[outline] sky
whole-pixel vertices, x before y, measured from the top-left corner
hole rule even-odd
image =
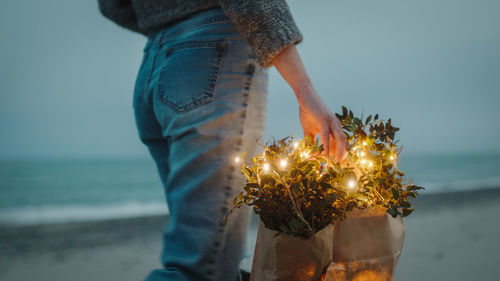
[[[401,129],[398,136],[407,153],[500,153],[500,109],[500,16],[500,0],[406,0],[306,1],[288,1],[296,22],[304,37],[298,48],[315,87],[333,112],[339,112],[343,104],[358,114],[379,113],[382,118],[392,118],[393,124]],[[146,157],[147,151],[138,138],[133,115],[132,101],[133,87],[147,38],[117,26],[100,15],[96,1],[56,0],[2,0],[0,7],[0,158],[23,157]],[[270,83],[265,136],[281,138],[289,135],[302,136],[298,115],[298,106],[292,91],[274,69],[269,69]]]

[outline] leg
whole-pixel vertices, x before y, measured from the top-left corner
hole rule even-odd
[[[162,257],[163,269],[154,270],[148,277],[147,281],[166,280],[217,280],[227,281],[239,280],[239,266],[246,235],[250,209],[239,210],[233,213],[224,225],[224,220],[232,206],[232,199],[240,192],[244,180],[234,159],[246,150],[250,156],[258,150],[256,139],[262,137],[267,87],[267,72],[259,67],[244,40],[227,40],[219,47],[210,44],[175,50],[168,59],[161,57],[154,61],[156,65],[150,83],[154,115],[159,125],[163,141],[158,136],[158,126],[154,125],[155,137],[146,143],[157,163],[164,185],[170,212],[170,221],[164,232],[164,247]],[[207,93],[203,79],[214,80],[208,98],[197,92]],[[224,52],[210,51],[212,47],[222,48]],[[185,60],[197,62],[188,65]],[[204,72],[210,68],[213,72]],[[215,80],[213,70],[217,73]]]
[[[157,45],[149,41],[145,47],[143,60],[136,80],[133,100],[133,104],[135,115],[135,120],[140,140],[146,145],[157,166],[158,171],[163,184],[165,184],[166,177],[169,169],[167,160],[169,147],[167,139],[163,137],[161,127],[155,116],[153,109],[152,95],[148,89],[150,79],[152,75],[157,49]]]

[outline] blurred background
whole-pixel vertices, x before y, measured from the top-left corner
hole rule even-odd
[[[162,188],[153,162],[137,136],[132,107],[132,93],[146,38],[122,28],[101,16],[96,1],[56,0],[2,0],[0,7],[0,280],[85,280],[141,280],[152,269],[159,266],[162,227],[168,217]],[[418,184],[427,188],[416,204],[418,210],[407,219],[407,237],[394,280],[498,280],[499,246],[495,239],[500,235],[498,219],[500,212],[500,109],[500,2],[492,0],[350,1],[289,1],[291,10],[305,40],[297,46],[315,86],[333,112],[339,112],[343,104],[359,115],[377,113],[402,129],[397,133],[404,148],[398,166]],[[289,136],[302,137],[297,103],[291,90],[274,69],[270,69],[270,81],[265,140]],[[249,270],[256,230],[252,227],[249,233],[248,254],[243,266]]]

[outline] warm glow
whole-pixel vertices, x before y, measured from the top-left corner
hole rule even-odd
[[[265,163],[263,166],[263,170],[266,172],[267,172],[271,169],[270,168],[269,164]]]
[[[347,184],[348,187],[351,191],[355,189],[356,185],[356,182],[353,180],[349,180]]]
[[[333,155],[325,153],[326,148],[317,136],[306,135],[304,139],[297,139],[291,136],[267,142],[250,160],[246,154],[240,154],[231,147],[228,161],[235,168],[240,167],[245,180],[242,184],[241,192],[233,198],[233,209],[249,206],[259,215],[264,225],[268,228],[293,237],[306,239],[333,222],[340,221],[351,215],[349,211],[353,208],[363,209],[374,206],[377,214],[388,215],[394,218],[407,217],[415,208],[409,200],[416,197],[423,188],[414,184],[404,173],[399,171],[397,165],[402,148],[394,137],[399,128],[393,126],[391,120],[378,120],[378,114],[361,119],[353,116],[352,112],[342,106],[342,115],[337,114],[340,133],[344,133],[345,149],[342,161]],[[360,276],[361,267],[356,265],[352,268],[339,269],[339,275],[333,279],[355,279]],[[366,271],[379,271],[374,267],[368,267]],[[375,281],[376,277],[365,280]]]

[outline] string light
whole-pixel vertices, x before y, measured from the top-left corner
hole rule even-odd
[[[264,165],[263,163],[263,169],[266,173],[267,172],[271,169],[270,168],[269,164],[265,163]]]
[[[323,153],[322,149],[315,138],[296,139],[289,137],[266,144],[263,151],[259,151],[250,161],[240,155],[232,155],[228,162],[241,164],[232,166],[241,166],[248,184],[233,202],[238,207],[244,204],[252,206],[259,211],[263,220],[267,218],[274,220],[265,224],[274,229],[281,229],[283,233],[306,238],[304,233],[314,233],[312,226],[325,225],[335,219],[342,218],[347,210],[353,206],[360,208],[371,206],[380,206],[388,209],[389,213],[393,214],[396,208],[403,209],[396,214],[402,217],[408,214],[411,206],[406,197],[414,197],[419,187],[415,186],[398,171],[396,164],[401,150],[394,140],[394,133],[399,129],[392,126],[390,121],[384,122],[376,120],[372,122],[353,122],[352,112],[339,117],[346,136],[347,153],[342,161]],[[286,217],[276,213],[277,204],[283,204],[294,217],[300,219],[302,226],[297,231],[297,226],[288,222]],[[319,200],[323,200],[329,208],[311,206]],[[306,190],[309,192],[294,192],[298,190]],[[272,217],[278,214],[278,218]],[[412,188],[408,189],[411,183]],[[305,216],[302,210],[306,211]]]
[[[356,181],[354,180],[349,180],[347,183],[347,187],[348,187],[350,191],[354,191],[356,187]]]

